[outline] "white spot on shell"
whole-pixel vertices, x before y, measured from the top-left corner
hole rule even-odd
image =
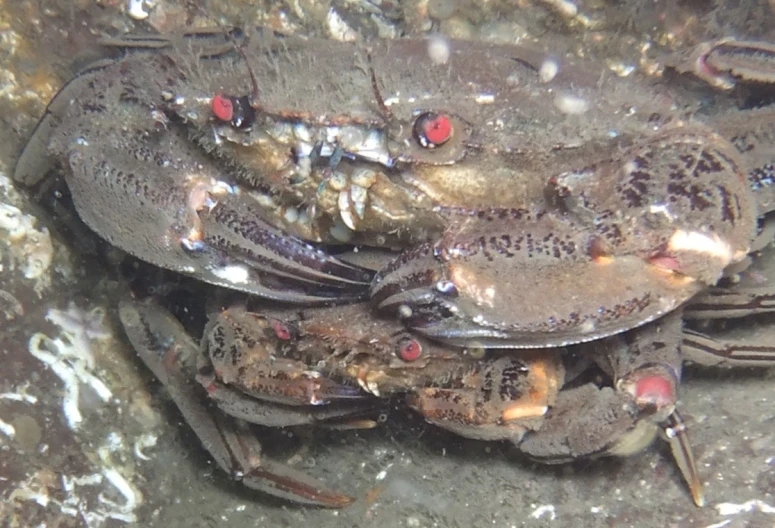
[[[212,271],[215,276],[233,284],[244,284],[248,282],[249,276],[249,270],[243,265],[236,265],[234,264],[221,267],[213,268]]]
[[[667,313],[671,311],[676,308],[676,303],[674,299],[670,298],[671,297],[660,296],[658,300],[659,307],[661,313]]]
[[[447,40],[441,37],[434,37],[428,40],[428,55],[433,63],[439,65],[447,63],[451,54],[449,43]]]
[[[675,220],[675,216],[671,213],[667,204],[661,203],[656,204],[651,204],[649,208],[649,212],[655,215],[659,214],[664,216],[671,222]]]
[[[733,249],[715,233],[709,234],[696,231],[687,231],[679,229],[674,232],[669,241],[668,246],[669,251],[683,251],[694,252],[708,255],[708,256],[720,259],[723,263],[727,264],[733,261]]]
[[[539,77],[542,82],[547,83],[551,81],[555,78],[559,71],[559,66],[558,62],[552,59],[548,59],[543,61],[539,70]]]
[[[556,97],[554,102],[557,109],[566,114],[575,115],[586,113],[589,108],[589,102],[581,97],[565,94]]]
[[[593,333],[596,329],[596,324],[594,320],[590,319],[581,324],[578,331],[582,334],[588,334]]]

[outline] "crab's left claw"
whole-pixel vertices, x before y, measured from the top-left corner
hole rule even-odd
[[[489,347],[548,347],[595,340],[640,326],[673,310],[719,279],[727,265],[745,258],[754,235],[754,203],[735,148],[724,139],[708,131],[675,128],[632,148],[622,156],[551,178],[547,184],[548,201],[544,208],[450,211],[449,227],[441,241],[412,248],[377,274],[370,293],[379,310],[396,314],[409,326],[434,339],[462,346],[472,342]]]
[[[429,422],[462,436],[482,440],[500,440],[507,439],[517,443],[529,431],[537,430],[542,426],[545,415],[558,396],[565,374],[563,366],[558,353],[544,351],[517,356],[507,355],[490,360],[484,360],[472,366],[470,370],[457,377],[450,378],[446,384],[418,389],[408,396],[409,405],[422,415]]]

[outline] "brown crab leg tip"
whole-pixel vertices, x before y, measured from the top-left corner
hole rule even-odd
[[[290,468],[275,464],[270,461],[264,461],[263,465],[255,467],[244,477],[243,482],[247,485],[274,495],[298,502],[329,508],[343,508],[353,503],[355,498],[314,485],[306,476],[297,474]],[[295,478],[300,476],[304,481]]]
[[[705,506],[704,487],[700,479],[693,453],[688,439],[687,428],[682,418],[675,409],[661,425],[664,433],[669,444],[674,458],[684,479],[687,483],[693,500],[696,506],[701,507]]]
[[[690,489],[692,496],[694,502],[697,507],[704,507],[706,503],[705,504],[704,492],[704,488],[701,482],[697,481],[696,486],[690,486]]]

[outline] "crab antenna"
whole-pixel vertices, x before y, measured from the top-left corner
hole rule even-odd
[[[260,106],[258,102],[259,91],[256,78],[244,49],[250,39],[250,34],[246,33],[244,41],[238,46],[231,33],[228,36],[237,52],[241,55],[244,60],[249,73],[252,88],[252,92],[250,95],[250,106],[255,110],[259,110]]]
[[[378,105],[385,121],[390,121],[394,119],[393,113],[385,103],[379,89],[374,68],[373,69],[371,52],[369,51],[367,54],[368,67],[370,75],[372,88]]]
[[[257,110],[260,109],[260,104],[258,103],[259,91],[258,87],[257,80],[251,66],[247,56],[242,45],[237,48],[238,51],[245,61],[249,74],[251,82],[252,88],[252,92],[250,96],[250,103],[252,108]]]

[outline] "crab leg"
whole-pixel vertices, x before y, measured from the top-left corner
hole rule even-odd
[[[685,359],[702,365],[728,367],[760,367],[775,366],[775,346],[748,342],[738,342],[712,337],[690,329],[685,329],[683,351]]]
[[[684,318],[695,320],[720,319],[736,319],[752,315],[775,312],[775,274],[770,264],[775,256],[775,249],[771,244],[775,235],[775,221],[766,218],[758,238],[763,242],[755,248],[756,254],[750,257],[745,268],[734,275],[734,283],[711,288],[691,301],[684,310]]]
[[[222,467],[248,487],[283,499],[299,503],[335,508],[341,508],[353,503],[353,498],[327,489],[319,482],[303,473],[297,471],[286,465],[261,456],[261,445],[250,430],[246,422],[232,417],[226,414],[219,413],[213,416],[221,438],[228,449],[230,467],[226,467],[226,461],[219,463]]]
[[[182,37],[186,38],[188,42],[200,42],[203,48],[200,52],[200,57],[213,57],[234,50],[235,46],[235,39],[241,37],[242,31],[236,28],[230,29],[218,27],[198,28],[182,33]],[[107,47],[134,50],[141,49],[156,50],[166,48],[175,44],[174,39],[163,35],[134,35],[128,34],[117,37],[107,37],[100,39],[99,43]]]
[[[598,349],[593,352],[599,365],[611,375],[617,392],[632,399],[639,410],[637,422],[650,422],[658,425],[670,446],[675,462],[688,485],[695,504],[700,507],[704,504],[703,489],[688,436],[687,428],[676,409],[678,387],[681,379],[682,365],[686,358],[687,340],[683,330],[681,309],[622,336],[614,337],[594,346]],[[615,446],[607,449],[608,454],[635,452],[643,447],[642,441],[654,437],[623,433]],[[638,448],[622,450],[622,445],[633,444]]]
[[[683,477],[687,483],[694,502],[699,507],[705,506],[704,491],[704,487],[697,471],[697,466],[688,436],[687,427],[677,410],[673,410],[666,420],[659,424],[664,437],[670,446],[673,457]]]
[[[365,399],[369,396],[361,391],[360,401],[355,400],[355,396],[344,405],[327,405],[315,406],[285,405],[252,397],[222,383],[200,375],[196,378],[206,388],[209,399],[223,412],[244,421],[267,427],[285,427],[314,424],[323,426],[340,427],[355,429],[366,429],[376,427],[376,421],[364,419],[360,420],[348,419],[350,415],[374,409],[374,401]]]
[[[327,489],[323,484],[300,472],[262,457],[260,443],[250,434],[246,434],[244,422],[212,411],[208,406],[206,395],[193,381],[199,351],[178,322],[161,308],[150,304],[127,300],[119,305],[119,315],[128,337],[145,363],[164,385],[186,420],[219,465],[234,477],[241,480],[250,487],[278,497],[308,504],[336,508],[344,507],[354,500],[350,497]]]
[[[716,41],[703,43],[686,53],[679,54],[667,62],[681,72],[690,72],[716,88],[727,90],[734,88],[738,82],[775,83],[775,45],[764,41],[738,40],[730,37],[726,37]]]
[[[685,314],[688,319],[724,319],[737,318],[762,313],[769,313],[775,311],[775,288],[770,287],[765,289],[747,290],[735,288],[714,288],[707,293],[699,297],[697,301],[691,303],[687,308]]]

